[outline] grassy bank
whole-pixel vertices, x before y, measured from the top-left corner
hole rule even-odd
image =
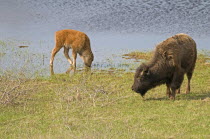
[[[192,80],[191,94],[184,94],[186,83],[185,79],[181,89],[181,94],[176,96],[176,101],[172,101],[167,98],[165,93],[166,89],[164,85],[154,88],[147,93],[144,99],[139,95],[131,91],[131,86],[133,82],[134,73],[121,71],[117,69],[110,71],[92,71],[92,75],[79,72],[74,75],[70,75],[62,74],[51,77],[37,77],[32,79],[28,79],[23,75],[14,75],[11,73],[6,73],[0,77],[0,103],[0,137],[3,138],[91,138],[210,138],[210,66],[205,55],[200,54]],[[151,53],[143,53],[133,52],[132,55],[141,58],[151,56]]]

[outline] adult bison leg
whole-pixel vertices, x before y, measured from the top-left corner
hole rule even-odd
[[[172,92],[170,98],[171,99],[175,100],[176,91],[180,88],[184,78],[184,70],[183,70],[180,68],[176,70],[173,76],[173,79],[171,84],[171,88]]]
[[[176,94],[180,94],[180,89],[179,87],[176,91]],[[180,87],[181,87],[181,86],[180,85]]]
[[[186,89],[186,94],[190,93],[190,81],[192,77],[192,72],[188,72],[187,74],[188,82]]]
[[[166,88],[167,86],[166,92],[166,94],[169,98],[171,96],[170,83],[166,83]]]

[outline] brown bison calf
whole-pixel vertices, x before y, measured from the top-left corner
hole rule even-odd
[[[167,89],[167,94],[171,99],[175,99],[176,90],[177,90],[179,94],[180,88],[180,87],[184,78],[184,74],[186,73],[187,74],[188,82],[186,90],[186,94],[190,92],[190,81],[192,76],[196,61],[197,57],[196,43],[195,42],[191,37],[185,34],[178,34],[176,35],[171,37],[157,45],[153,57],[148,63],[144,64],[144,63],[140,65],[141,66],[137,68],[134,79],[134,83],[132,87],[132,90],[136,92],[141,94],[141,96],[144,96],[147,91],[152,88],[159,85],[164,84],[166,83]]]
[[[70,65],[74,65],[66,72],[70,72],[72,69],[76,70],[76,63],[77,53],[78,53],[84,62],[84,64],[88,67],[90,67],[94,58],[93,54],[91,50],[90,41],[88,37],[85,33],[79,31],[67,29],[65,30],[61,30],[56,32],[55,35],[55,46],[53,50],[52,50],[50,62],[51,72],[51,74],[54,74],[53,69],[53,64],[54,58],[57,52],[63,47],[64,47],[64,54],[70,64]],[[73,62],[69,56],[69,49],[72,49]]]

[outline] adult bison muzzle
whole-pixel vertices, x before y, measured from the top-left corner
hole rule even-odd
[[[175,94],[177,93],[175,92],[180,93],[180,87],[183,81],[185,72],[187,75],[188,81],[186,90],[186,94],[190,92],[190,81],[192,76],[196,61],[197,57],[196,43],[195,42],[191,37],[185,34],[178,34],[176,35],[171,37],[157,45],[152,59],[147,63],[144,63],[140,65],[141,66],[137,68],[134,78],[134,83],[132,87],[132,90],[136,92],[141,94],[141,96],[144,96],[146,92],[152,88],[162,84],[166,84],[167,88],[166,94],[168,95],[170,99],[175,99]]]

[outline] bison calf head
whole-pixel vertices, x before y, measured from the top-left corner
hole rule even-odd
[[[80,55],[83,60],[83,61],[85,65],[85,66],[90,67],[91,67],[91,65],[94,59],[94,57],[93,53],[89,51],[86,51],[81,54]]]
[[[148,90],[152,88],[153,84],[152,86],[152,78],[151,73],[148,66],[144,64],[141,65],[141,66],[137,68],[134,78],[134,83],[132,87],[132,90],[136,92],[141,94],[142,98]]]

